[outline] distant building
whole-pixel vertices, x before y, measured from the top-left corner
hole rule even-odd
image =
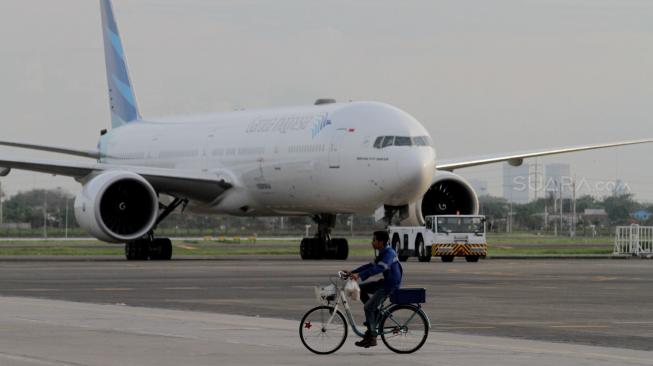
[[[585,209],[582,215],[582,217],[586,225],[598,224],[600,226],[604,226],[608,224],[608,216],[607,212],[603,209]]]
[[[528,203],[531,199],[532,194],[531,173],[531,164],[524,164],[518,167],[512,166],[507,163],[503,163],[503,197],[510,202],[517,203]]]
[[[571,177],[570,166],[569,164],[547,164],[545,167],[545,176],[544,189],[547,195],[547,196],[553,194],[559,198],[561,189],[562,189],[562,198],[572,198],[573,182],[573,178]]]

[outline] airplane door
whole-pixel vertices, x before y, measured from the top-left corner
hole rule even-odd
[[[329,148],[329,168],[340,168],[340,155],[342,147],[342,143],[344,136],[346,132],[346,129],[337,129],[332,137],[331,142]]]
[[[204,143],[202,157],[203,155],[203,171],[210,171],[211,169],[216,167],[216,161],[219,161],[224,154],[224,148],[221,152],[217,147],[216,136],[219,133],[218,129],[208,130]]]

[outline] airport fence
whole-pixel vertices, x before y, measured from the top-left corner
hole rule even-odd
[[[634,256],[653,255],[653,226],[642,226],[633,224],[635,225],[616,227],[614,251],[614,254],[629,254]]]

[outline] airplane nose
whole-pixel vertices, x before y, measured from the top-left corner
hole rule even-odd
[[[423,195],[428,189],[435,173],[435,155],[433,150],[429,148],[420,147],[416,148],[412,148],[398,160],[397,175],[401,188],[405,200],[412,201],[417,199]]]

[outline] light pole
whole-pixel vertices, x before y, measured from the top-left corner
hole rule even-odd
[[[67,240],[68,236],[68,210],[69,200],[67,196],[66,195],[65,212],[65,237]]]
[[[2,187],[2,183],[0,180],[0,230],[2,227],[4,222],[3,219],[3,194]]]
[[[354,217],[353,213],[350,217],[350,230],[351,234],[350,234],[353,239],[354,225]]]
[[[44,189],[44,196],[43,215],[43,236],[46,240],[47,238],[47,189]]]
[[[64,233],[66,240],[68,237],[68,214],[69,208],[68,210],[69,201],[69,197],[67,193],[68,192],[64,192],[63,188],[59,186],[59,187],[56,188],[60,196],[64,196],[65,198],[65,219],[64,217],[65,225],[65,235]],[[60,214],[61,210],[60,212],[59,210],[59,216]],[[60,221],[60,216],[59,219]]]

